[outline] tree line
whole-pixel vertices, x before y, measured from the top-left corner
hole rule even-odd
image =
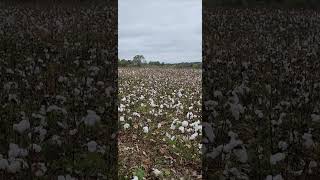
[[[143,55],[135,55],[132,60],[121,59],[118,59],[118,66],[121,67],[163,67],[182,68],[193,68],[198,69],[202,68],[202,62],[190,62],[172,63],[166,63],[158,61],[151,61],[147,62],[147,61]]]

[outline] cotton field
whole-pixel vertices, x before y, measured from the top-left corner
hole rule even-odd
[[[255,9],[217,9],[204,10],[204,22],[203,85],[203,137],[204,155],[203,168],[207,179],[272,180],[289,180],[293,179],[302,180],[315,180],[320,179],[319,173],[320,153],[320,126],[319,122],[320,112],[320,67],[318,41],[320,37],[318,31],[320,27],[320,15],[318,11]]]
[[[200,174],[201,164],[201,146],[200,142],[202,133],[201,119],[202,121],[201,102],[202,97],[201,88],[201,70],[189,69],[159,68],[119,68],[119,88],[118,86],[119,101],[118,111],[120,131],[118,140],[119,150],[119,173],[121,177],[127,179],[148,178],[187,178],[196,179],[201,178]]]
[[[69,8],[62,5],[55,8],[44,9],[40,6],[34,7],[12,5],[8,6],[1,4],[0,13],[0,115],[0,179],[12,180],[17,179],[57,179],[61,180],[70,179],[111,179],[117,175],[113,169],[116,159],[116,142],[114,125],[117,121],[116,96],[116,84],[113,80],[116,76],[115,55],[112,50],[117,46],[114,34],[116,30],[116,16],[117,9],[111,6]],[[105,40],[97,41],[96,36],[104,36]],[[99,28],[102,24],[107,27]]]

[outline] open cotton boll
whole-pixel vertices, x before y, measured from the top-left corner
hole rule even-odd
[[[178,128],[182,134],[183,133],[185,132],[185,128],[182,126],[181,126]]]
[[[17,160],[14,160],[10,162],[7,168],[8,172],[11,173],[15,173],[20,171],[21,169],[21,162]]]
[[[28,120],[23,120],[18,123],[19,124],[14,124],[13,126],[13,130],[14,130],[20,133],[21,134],[25,131],[30,128],[30,124]]]
[[[144,126],[146,127],[143,127],[143,131],[144,133],[148,133],[149,131],[149,130],[148,126]]]
[[[123,125],[124,129],[128,129],[130,126],[130,124],[126,123]]]
[[[189,123],[187,122],[189,121],[183,121],[181,125],[184,127],[187,127]]]
[[[7,167],[9,166],[8,160],[6,159],[2,159],[2,154],[0,157],[0,170],[4,170],[8,168]]]
[[[101,119],[100,116],[97,115],[96,112],[95,112],[91,110],[87,110],[87,116],[84,117],[83,120],[85,124],[85,125],[89,126],[93,126],[97,123],[99,123]]]
[[[235,120],[239,120],[240,116],[240,114],[244,112],[244,109],[242,105],[237,103],[235,104],[230,104],[230,110],[232,114],[235,119]]]
[[[223,97],[223,95],[221,91],[216,90],[215,92],[214,90],[214,97]]]
[[[277,164],[276,163],[285,159],[285,154],[283,153],[277,153],[275,154],[270,156],[270,163],[273,165]]]
[[[58,180],[76,180],[76,178],[71,177],[69,174],[65,176],[61,175],[58,176]]]
[[[284,141],[280,141],[278,144],[279,149],[284,150],[286,150],[288,146],[288,144]]]
[[[306,140],[303,142],[303,145],[307,148],[312,148],[310,147],[314,146],[314,142],[312,138],[312,134],[308,133],[304,133],[304,136],[303,134],[302,139]]]
[[[76,134],[78,131],[77,129],[73,129],[69,131],[69,135],[71,135],[71,136]]]
[[[314,114],[312,114],[311,117],[312,121],[316,122],[320,122],[320,115]]]
[[[311,162],[310,160],[309,167],[310,168],[318,167],[317,166],[317,162],[313,160]]]
[[[153,168],[153,174],[157,177],[161,175],[163,173],[161,171],[155,168]]]
[[[120,116],[119,120],[121,121],[119,122],[124,122],[125,121],[123,116]]]
[[[87,143],[87,147],[89,152],[95,152],[97,148],[97,143],[95,141],[91,141]]]
[[[9,158],[24,157],[28,155],[28,151],[26,149],[20,148],[19,147],[17,144],[11,143],[10,142],[8,154]]]
[[[132,115],[137,117],[141,117],[139,113],[135,112],[134,111]]]
[[[233,151],[236,156],[240,162],[245,163],[246,163],[248,159],[248,155],[246,149],[242,148],[240,149],[234,149]]]
[[[262,117],[264,116],[261,110],[255,110],[255,114],[260,118],[264,118]]]
[[[280,174],[275,176],[269,175],[265,178],[267,179],[265,180],[283,180],[282,176]]]
[[[206,156],[211,158],[214,159],[219,155],[220,155],[223,149],[223,145],[221,145],[216,148],[212,148],[214,149],[210,152],[206,154]]]
[[[36,144],[32,144],[31,147],[32,150],[38,153],[42,150],[41,146],[40,146]]]
[[[215,137],[214,132],[214,130],[211,124],[206,122],[203,123],[204,131],[205,133],[207,138],[208,138],[210,142],[213,142]]]
[[[189,139],[189,140],[193,140],[196,139],[196,138],[198,135],[197,131],[196,133],[192,134]]]
[[[45,174],[47,170],[47,169],[44,163],[35,163],[37,164],[33,164],[32,168],[35,169],[36,169],[35,172],[35,176],[39,177],[45,175]]]
[[[67,111],[63,108],[61,108],[55,105],[52,105],[47,108],[47,112],[58,111],[62,112],[65,116],[67,113]]]
[[[188,112],[187,115],[187,119],[193,119],[194,116],[192,112]]]

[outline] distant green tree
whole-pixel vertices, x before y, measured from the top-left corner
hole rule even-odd
[[[118,65],[121,67],[125,67],[130,65],[130,62],[124,59],[120,60],[122,61],[119,61]]]
[[[158,61],[151,61],[150,60],[149,65],[154,65],[159,66],[161,63]]]
[[[141,66],[142,63],[145,62],[145,59],[143,55],[136,55],[135,57],[134,55],[132,62],[134,66]]]

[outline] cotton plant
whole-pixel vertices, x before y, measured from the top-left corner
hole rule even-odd
[[[57,171],[55,164],[60,163],[58,158],[50,159],[48,155],[64,158],[67,162],[73,161],[67,154],[71,154],[70,142],[77,148],[74,154],[75,158],[80,154],[85,157],[92,153],[96,153],[102,156],[108,149],[107,145],[102,144],[97,134],[91,132],[100,130],[98,125],[105,126],[105,114],[110,114],[111,104],[114,91],[113,85],[108,79],[109,75],[101,76],[103,68],[107,73],[111,70],[109,58],[98,58],[97,54],[104,56],[111,49],[107,47],[98,47],[85,41],[83,37],[74,36],[76,24],[80,25],[94,17],[104,21],[109,16],[97,17],[95,12],[99,11],[115,17],[116,10],[112,7],[105,7],[103,11],[96,9],[92,11],[80,10],[77,15],[73,11],[72,16],[60,8],[48,11],[13,6],[4,11],[0,12],[4,17],[11,13],[13,22],[0,27],[0,32],[11,32],[7,39],[13,46],[8,48],[6,55],[1,55],[0,61],[1,77],[8,77],[7,79],[1,78],[1,87],[7,95],[0,98],[3,103],[4,127],[8,129],[5,135],[7,139],[0,153],[0,171],[5,173],[4,178],[9,178],[5,175],[10,175],[10,178],[19,179],[28,172],[32,177],[48,178],[48,172]],[[61,44],[49,42],[47,38],[52,31],[56,32],[56,38],[64,37]],[[94,169],[101,172],[105,165],[93,164],[88,169]],[[73,174],[80,171],[82,167],[76,167],[68,171]],[[75,179],[68,175],[62,175],[57,179]],[[68,162],[58,167],[67,172]],[[49,15],[59,11],[58,16],[53,17]],[[107,136],[105,131],[100,131],[100,135]],[[47,22],[54,22],[50,28]],[[13,57],[13,61],[8,60],[8,56]],[[23,15],[19,18],[22,12],[31,16]],[[37,51],[28,51],[31,49],[37,49]],[[88,55],[89,59],[82,59]],[[82,148],[85,143],[87,148]],[[84,44],[90,45],[84,48]],[[95,146],[93,140],[97,141]],[[27,24],[23,22],[32,22]],[[103,97],[110,98],[107,100]]]
[[[151,68],[141,68],[136,69],[126,68],[119,68],[119,101],[118,109],[120,133],[126,136],[130,132],[130,136],[142,142],[155,142],[160,141],[172,148],[177,148],[176,142],[186,152],[190,152],[191,157],[199,160],[200,154],[200,150],[199,145],[202,134],[201,113],[201,88],[200,84],[201,80],[199,75],[201,71],[195,71],[183,69],[179,70],[171,69],[156,70]],[[148,148],[138,144],[136,148],[141,149],[148,155]],[[120,149],[130,146],[125,139],[121,144]],[[157,176],[152,171],[149,176]],[[161,170],[163,176],[166,173]],[[137,167],[141,164],[136,163]],[[127,172],[122,173],[129,175]],[[147,71],[152,73],[145,73]]]

